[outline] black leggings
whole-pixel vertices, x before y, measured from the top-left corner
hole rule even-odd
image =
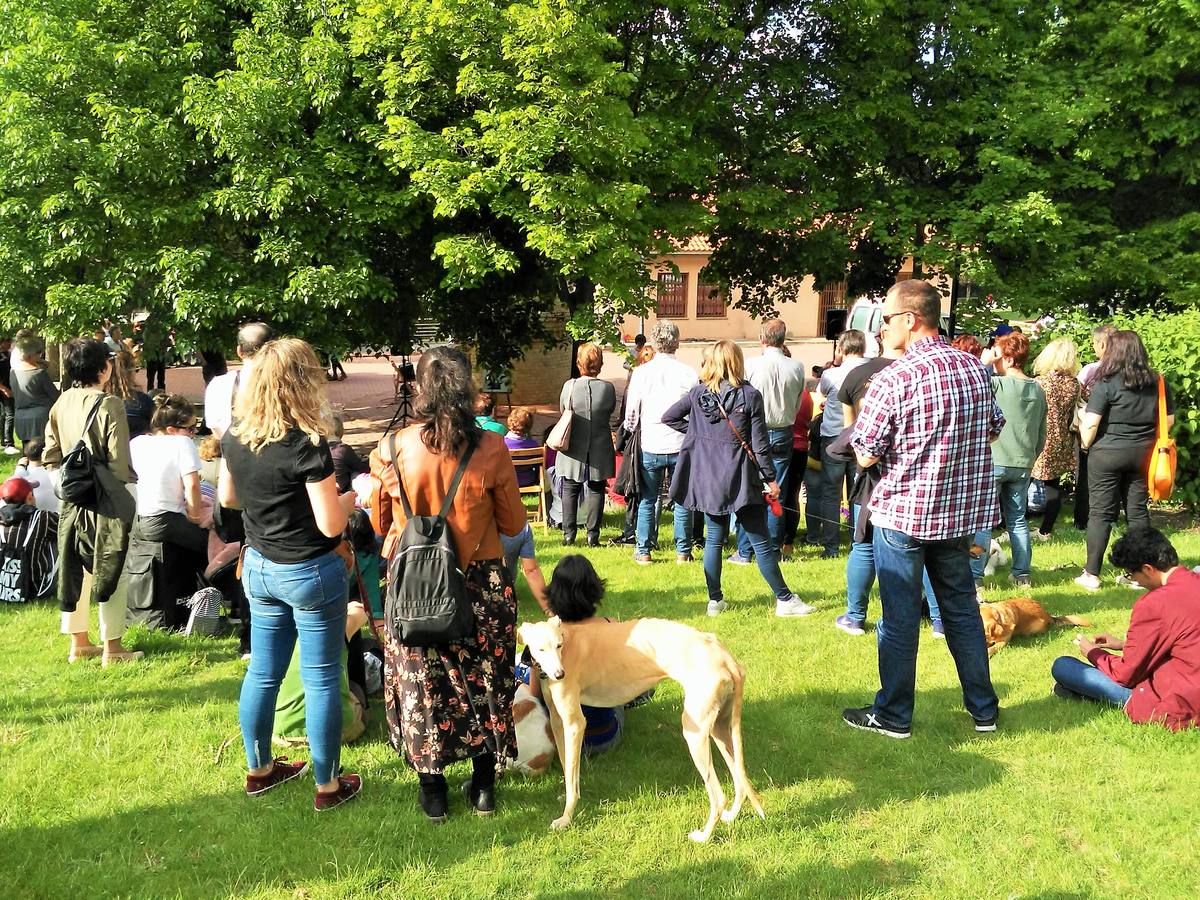
[[[1042,535],[1048,535],[1052,533],[1061,509],[1063,500],[1063,490],[1061,478],[1043,481],[1045,495],[1044,508],[1041,523],[1038,529]]]
[[[1126,512],[1127,526],[1130,530],[1149,527],[1147,472],[1147,462],[1150,446],[1111,449],[1093,448],[1088,454],[1089,515],[1087,527],[1087,555],[1086,572],[1099,576],[1112,529],[1123,505]]]

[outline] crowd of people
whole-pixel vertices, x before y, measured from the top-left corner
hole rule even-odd
[[[331,809],[360,794],[364,779],[341,768],[342,743],[361,730],[365,692],[346,690],[366,625],[377,635],[388,740],[418,775],[418,806],[433,823],[445,820],[450,806],[446,767],[470,759],[465,802],[480,816],[496,807],[496,774],[519,753],[512,703],[520,682],[536,697],[536,680],[516,654],[518,569],[545,614],[590,622],[603,595],[603,580],[583,555],[565,555],[548,582],[538,565],[522,489],[551,484],[550,512],[566,544],[600,545],[607,496],[626,504],[625,532],[611,542],[631,545],[634,565],[655,565],[661,513],[670,511],[676,565],[702,564],[709,616],[721,616],[732,604],[721,580],[725,565],[756,565],[779,618],[803,617],[817,610],[788,585],[797,540],[825,559],[846,555],[846,608],[832,624],[850,636],[866,634],[871,589],[877,582],[882,612],[876,624],[880,686],[871,702],[843,711],[847,725],[897,738],[909,737],[914,717],[918,637],[925,608],[954,660],[974,729],[996,731],[1000,714],[979,607],[984,568],[995,527],[1002,524],[1012,551],[1012,588],[1026,592],[1036,583],[1035,544],[1052,536],[1070,480],[1087,535],[1087,563],[1076,584],[1096,591],[1113,526],[1123,508],[1129,525],[1109,554],[1120,583],[1142,590],[1125,640],[1102,634],[1079,641],[1082,659],[1062,658],[1051,667],[1055,694],[1122,705],[1132,719],[1183,727],[1200,723],[1200,583],[1148,520],[1146,459],[1159,425],[1160,390],[1173,417],[1173,401],[1135,332],[1099,329],[1094,336],[1097,362],[1081,370],[1070,341],[1050,341],[1028,371],[1030,340],[1007,324],[983,342],[966,334],[949,343],[939,331],[941,297],[928,282],[910,279],[891,288],[884,303],[878,357],[867,359],[867,336],[851,329],[838,337],[834,360],[814,376],[790,356],[782,320],[763,323],[760,352],[747,361],[739,344],[723,339],[705,350],[698,372],[677,357],[679,328],[660,319],[636,349],[623,397],[602,375],[605,351],[593,342],[577,347],[575,376],[562,385],[557,451],[515,467],[511,453],[542,448],[530,409],[516,407],[500,422],[493,399],[477,390],[468,356],[452,346],[423,351],[415,368],[414,423],[382,438],[365,461],[344,440],[344,425],[326,399],[327,368],[311,345],[250,322],[236,334],[240,368],[209,380],[202,417],[185,397],[135,386],[136,354],[111,333],[66,344],[57,387],[40,359],[45,345],[26,332],[11,347],[3,422],[23,443],[18,473],[0,487],[0,529],[7,558],[23,540],[20,589],[35,597],[58,593],[70,662],[101,656],[104,666],[141,659],[122,643],[129,620],[179,593],[170,579],[216,592],[244,623],[241,649],[248,661],[238,711],[247,762],[246,793],[258,796],[313,769],[316,810]],[[470,600],[470,634],[436,646],[407,642],[382,600],[411,519],[440,516]],[[623,726],[622,710],[588,709],[589,737],[594,750],[615,747]],[[272,742],[298,731],[309,744],[311,763],[274,755]],[[99,644],[89,637],[89,608],[99,606]],[[197,447],[202,422],[211,437]]]

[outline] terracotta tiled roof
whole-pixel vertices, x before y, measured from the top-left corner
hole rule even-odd
[[[694,235],[681,241],[675,241],[675,252],[682,253],[712,253],[714,248],[707,235]]]

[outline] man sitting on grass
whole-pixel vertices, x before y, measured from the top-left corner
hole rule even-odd
[[[1055,694],[1063,698],[1095,700],[1121,706],[1134,723],[1157,722],[1174,731],[1200,724],[1200,576],[1179,565],[1177,552],[1161,532],[1147,528],[1126,533],[1112,546],[1110,561],[1149,592],[1134,603],[1127,636],[1123,641],[1104,634],[1078,640],[1079,651],[1092,665],[1070,657],[1059,657],[1052,666]]]

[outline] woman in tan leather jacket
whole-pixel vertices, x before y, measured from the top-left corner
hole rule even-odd
[[[383,556],[390,560],[406,521],[400,500],[401,482],[414,515],[434,515],[440,509],[461,457],[468,447],[475,447],[446,519],[471,593],[478,631],[473,641],[441,647],[405,646],[389,632],[385,645],[384,693],[390,741],[417,771],[420,784],[419,803],[429,820],[440,823],[447,814],[447,786],[443,772],[448,763],[471,758],[473,775],[466,787],[467,800],[477,814],[488,815],[494,810],[494,775],[505,759],[516,755],[513,717],[516,605],[511,574],[503,567],[500,534],[516,535],[527,523],[511,458],[501,435],[479,429],[474,416],[475,390],[466,356],[455,348],[439,347],[426,351],[418,362],[415,413],[421,421],[383,439],[370,458],[372,481],[370,516],[377,533],[384,536]]]

